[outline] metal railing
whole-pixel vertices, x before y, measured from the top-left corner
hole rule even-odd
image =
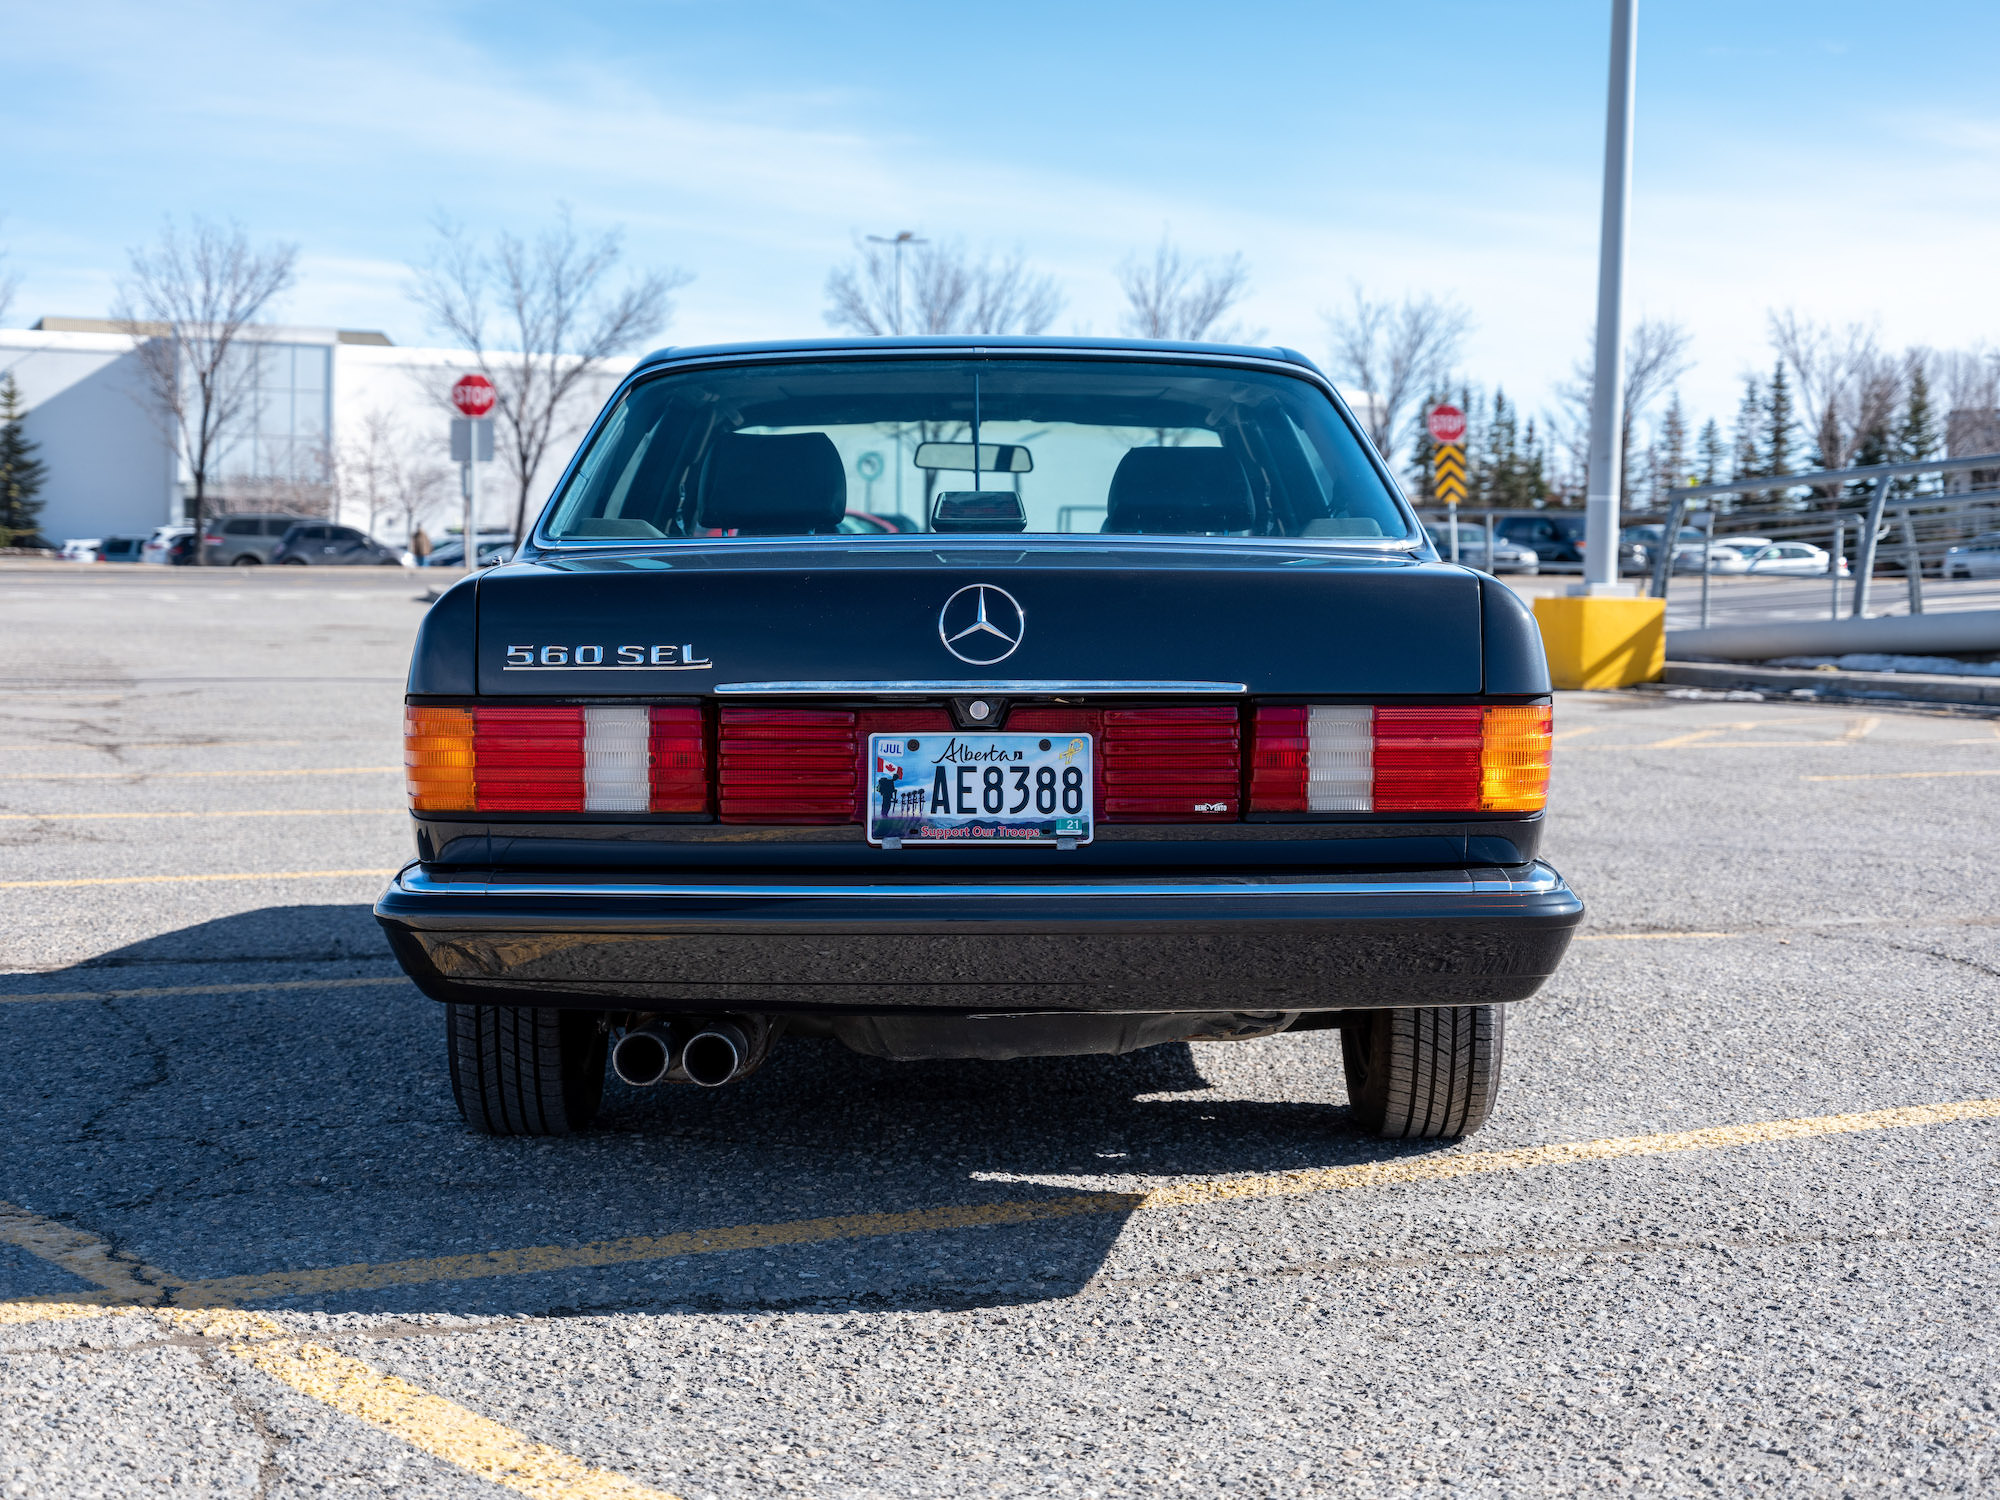
[[[1851,554],[1854,589],[1848,611],[1857,618],[1868,614],[1877,563],[1892,562],[1903,568],[1911,614],[1924,612],[1923,577],[1927,565],[1942,569],[1943,555],[1951,546],[1983,532],[2000,530],[2000,489],[1895,493],[1904,481],[1979,471],[2000,474],[2000,453],[1906,463],[1754,476],[1673,491],[1666,510],[1629,508],[1622,519],[1626,526],[1661,523],[1661,545],[1649,547],[1649,593],[1667,598],[1680,545],[1676,540],[1694,512],[1702,518],[1702,623],[1708,623],[1712,549],[1735,535],[1757,535],[1775,542],[1805,541],[1828,546],[1829,560],[1824,575],[1758,574],[1767,580],[1827,578],[1831,618],[1840,616],[1841,566]],[[1549,515],[1549,510],[1450,511],[1423,505],[1419,513],[1430,524],[1483,521],[1488,567],[1493,556],[1496,519]],[[1863,494],[1818,495],[1803,503],[1782,499],[1740,505],[1724,515],[1709,505],[1696,510],[1696,502],[1732,495],[1775,495],[1798,489],[1823,490],[1831,486],[1866,486]],[[1847,547],[1849,528],[1855,533],[1852,554]]]

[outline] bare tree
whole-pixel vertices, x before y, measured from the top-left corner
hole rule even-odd
[[[131,250],[129,275],[120,283],[114,314],[132,340],[154,411],[193,484],[186,517],[198,533],[203,528],[212,471],[255,386],[255,351],[243,348],[247,330],[294,280],[297,246],[281,243],[254,250],[240,225],[224,226],[197,219],[184,237],[169,221],[154,248]],[[196,547],[194,558],[204,562],[204,550]]]
[[[0,323],[4,323],[10,312],[13,300],[19,289],[19,274],[10,272],[0,272]],[[4,248],[0,248],[0,260],[4,259],[7,253]]]
[[[588,241],[578,232],[567,205],[559,208],[556,221],[531,241],[504,230],[482,249],[461,226],[440,219],[432,259],[414,271],[413,297],[426,310],[437,329],[470,350],[496,391],[495,413],[506,465],[517,489],[512,531],[518,545],[535,479],[552,445],[569,435],[569,399],[615,355],[657,334],[672,319],[672,293],[693,279],[680,270],[644,272],[618,290],[608,283],[623,253],[618,230]]]
[[[831,325],[872,337],[907,333],[939,335],[986,335],[1035,334],[1046,330],[1064,304],[1053,277],[1030,271],[1020,251],[1004,257],[990,252],[974,260],[961,243],[908,242],[900,289],[894,246],[857,241],[855,259],[828,274],[826,318]]]
[[[1625,376],[1620,418],[1621,502],[1633,492],[1632,449],[1636,425],[1662,393],[1671,388],[1694,364],[1687,352],[1692,336],[1678,320],[1642,319],[1629,329],[1625,342]],[[1588,334],[1590,352],[1573,365],[1571,380],[1557,388],[1567,419],[1555,423],[1579,475],[1586,469],[1594,375],[1595,327]]]
[[[334,468],[334,520],[343,520],[346,506],[351,502],[359,505],[367,517],[365,529],[372,537],[380,514],[387,506],[404,436],[393,412],[379,406],[370,408],[362,417],[356,430],[342,438]]]
[[[1406,295],[1400,302],[1369,298],[1358,284],[1351,286],[1352,306],[1343,313],[1325,315],[1337,382],[1372,399],[1366,418],[1371,440],[1387,459],[1399,441],[1399,428],[1427,393],[1445,388],[1472,320],[1469,312],[1455,302],[1430,296]]]
[[[1841,330],[1806,319],[1789,309],[1769,315],[1770,342],[1781,361],[1791,369],[1803,424],[1816,446],[1818,463],[1827,468],[1846,468],[1870,433],[1886,429],[1905,389],[1906,364],[1880,350],[1872,331],[1857,323]],[[1839,495],[1837,486],[1822,492],[1830,498]]]
[[[1238,327],[1221,321],[1247,295],[1250,275],[1240,253],[1208,261],[1187,256],[1164,236],[1148,262],[1132,256],[1121,265],[1117,273],[1128,304],[1122,326],[1135,337],[1190,342],[1233,342],[1249,336]]]

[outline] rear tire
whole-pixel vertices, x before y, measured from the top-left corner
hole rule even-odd
[[[603,1095],[607,1038],[595,1011],[447,1003],[445,1007],[450,1076],[455,1099],[464,1120],[476,1130],[495,1135],[559,1136],[585,1130],[597,1114]]]
[[[240,567],[261,565],[261,559],[251,554],[240,554],[231,561],[230,566]]]
[[[1349,1097],[1358,1124],[1365,1132],[1388,1139],[1455,1138],[1473,1134],[1486,1123],[1498,1095],[1502,1068],[1505,1006],[1481,1006],[1370,1010],[1350,1013],[1342,1025],[1342,1050]]]

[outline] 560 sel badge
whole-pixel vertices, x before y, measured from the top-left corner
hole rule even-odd
[[[712,668],[712,660],[697,656],[693,644],[640,646],[630,645],[607,646],[594,644],[508,645],[503,670],[700,670]],[[615,658],[607,660],[606,652],[615,652]]]

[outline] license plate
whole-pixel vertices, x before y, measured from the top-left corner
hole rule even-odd
[[[919,734],[871,734],[868,745],[869,843],[897,840],[904,844],[1031,845],[1091,841],[1093,828],[1093,743],[1089,734],[1007,734],[928,731]]]

